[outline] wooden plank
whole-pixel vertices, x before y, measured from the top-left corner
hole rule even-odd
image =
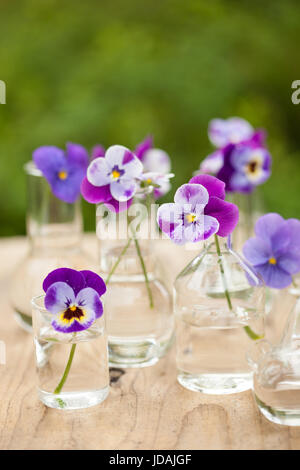
[[[181,387],[176,380],[174,347],[156,366],[139,370],[128,370],[122,375],[115,374],[108,399],[100,406],[83,411],[64,412],[46,408],[38,401],[35,386],[35,372],[32,337],[21,330],[14,321],[8,298],[9,276],[18,260],[26,251],[25,238],[1,240],[0,245],[0,291],[1,297],[0,340],[5,341],[7,350],[7,364],[0,367],[0,449],[172,449],[300,449],[300,428],[291,428],[274,425],[261,416],[256,407],[250,391],[232,396],[208,396],[188,391]],[[196,252],[177,252],[168,244],[168,257],[164,259],[165,276],[172,282],[172,277]],[[88,250],[95,253],[96,240],[91,236],[85,238],[85,245]],[[161,249],[166,254],[166,244]]]

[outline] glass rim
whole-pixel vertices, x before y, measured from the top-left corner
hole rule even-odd
[[[43,177],[43,175],[41,171],[36,167],[35,163],[31,160],[26,163],[25,163],[23,168],[27,175],[41,177]]]
[[[44,298],[45,298],[45,294],[41,294],[41,295],[36,296],[31,299],[31,305],[35,308],[43,312],[48,312],[48,310],[43,306],[45,305],[41,306],[38,303],[38,301]]]

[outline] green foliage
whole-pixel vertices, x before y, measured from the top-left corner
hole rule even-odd
[[[176,177],[173,181],[173,190],[188,179],[211,148],[207,136],[207,124],[211,118],[238,115],[248,119],[255,127],[265,127],[268,131],[268,143],[274,159],[273,177],[263,188],[267,210],[277,211],[286,216],[300,217],[300,204],[298,194],[300,169],[299,128],[300,107],[291,103],[291,82],[300,78],[298,55],[298,27],[300,20],[300,3],[292,0],[253,1],[217,0],[159,0],[42,0],[13,1],[2,0],[0,25],[0,77],[7,85],[7,105],[0,105],[0,236],[24,233],[24,220],[26,207],[25,182],[22,167],[37,146],[49,144],[64,147],[66,141],[78,142],[90,148],[97,142],[106,145],[120,143],[132,148],[149,133],[154,135],[156,145],[166,150],[171,156]],[[94,228],[94,208],[84,203],[86,229]]]

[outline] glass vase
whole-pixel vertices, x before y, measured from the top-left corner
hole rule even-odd
[[[110,212],[97,211],[97,231],[100,242],[100,273],[108,285],[105,301],[107,312],[107,323],[109,354],[109,361],[112,366],[121,368],[150,366],[158,361],[166,352],[172,341],[174,328],[171,296],[165,285],[159,278],[159,262],[155,256],[154,245],[148,230],[150,226],[147,212],[140,224],[134,222],[134,218],[130,216],[139,207],[143,213],[144,204],[139,202],[132,205],[129,210],[118,214]],[[99,227],[105,221],[109,234],[105,237]],[[139,231],[135,228],[139,225]]]
[[[16,320],[21,327],[28,331],[32,331],[31,299],[42,293],[42,281],[50,271],[60,267],[68,267],[81,270],[94,268],[95,262],[81,249],[82,229],[82,219],[80,201],[73,204],[66,203],[54,196],[46,180],[31,161],[24,166],[27,177],[27,187],[28,203],[26,223],[29,248],[27,255],[18,265],[12,277],[10,292],[10,297]]]
[[[176,352],[178,374],[177,378],[180,384],[191,390],[211,394],[226,394],[240,392],[251,388],[252,382],[252,371],[246,360],[246,353],[251,343],[263,337],[264,333],[264,288],[260,280],[248,265],[246,265],[240,256],[232,250],[230,242],[216,236],[214,241],[209,243],[195,259],[180,273],[175,282]]]
[[[227,198],[229,202],[236,204],[239,208],[239,223],[236,228],[232,235],[232,241],[233,245],[238,252],[242,252],[243,246],[246,241],[247,240],[254,235],[254,227],[256,222],[261,215],[265,213],[259,188],[256,188],[253,192],[249,193],[229,193]]]
[[[249,351],[249,362],[252,366],[254,371],[254,396],[258,407],[261,412],[266,418],[274,423],[291,426],[300,426],[300,299],[299,297],[288,318],[282,338],[278,346],[272,347],[270,343],[260,341],[256,347]]]
[[[103,316],[93,323],[91,327],[86,330],[75,333],[61,333],[52,328],[51,321],[54,316],[44,308],[44,295],[32,299],[33,315],[34,339],[35,344],[39,399],[48,407],[67,410],[86,408],[99,404],[107,397],[109,390],[109,382],[107,340],[105,330],[105,321]]]

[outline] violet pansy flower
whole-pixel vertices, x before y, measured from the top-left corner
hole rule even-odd
[[[36,149],[33,153],[33,159],[36,166],[41,172],[51,187],[53,194],[58,198],[68,203],[74,203],[80,195],[80,189],[82,181],[85,176],[89,161],[88,152],[80,144],[68,143],[65,152],[59,148],[54,146],[43,146]]]
[[[45,307],[53,316],[52,325],[55,330],[64,333],[73,333],[85,330],[91,326],[95,320],[101,317],[103,313],[103,307],[100,297],[106,292],[106,286],[102,278],[92,271],[78,271],[67,268],[60,268],[50,273],[44,281],[43,288],[46,293],[45,298]]]
[[[220,148],[224,147],[229,144],[236,144],[242,141],[247,140],[254,134],[254,130],[250,123],[243,119],[238,117],[232,117],[226,120],[222,119],[214,119],[210,121],[208,131],[208,135],[210,140],[215,147]]]
[[[236,205],[225,201],[225,183],[210,175],[200,175],[192,178],[189,183],[181,186],[176,192],[174,199],[174,203],[164,204],[159,207],[157,217],[158,224],[162,231],[168,235],[172,241],[178,244],[183,244],[187,242],[196,242],[204,240],[215,234],[224,237],[228,236],[234,229],[238,223],[239,213],[238,209]]]
[[[255,226],[255,237],[249,239],[245,244],[243,248],[244,256],[254,267],[261,276],[268,287],[281,289],[289,286],[293,281],[292,276],[300,272],[300,221],[296,219],[290,219],[286,220],[278,214],[274,213],[270,213],[261,217],[257,222]]]
[[[142,162],[144,167],[144,171],[147,172],[166,174],[170,173],[171,169],[171,163],[169,155],[164,151],[160,149],[153,147],[153,140],[151,136],[148,136],[137,146],[134,153]]]

